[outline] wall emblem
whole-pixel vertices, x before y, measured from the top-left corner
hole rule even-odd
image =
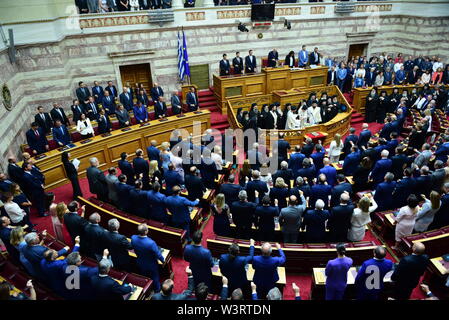
[[[8,87],[5,82],[5,84],[3,84],[1,92],[2,94],[2,98],[3,104],[8,111],[11,111],[12,107],[12,102],[11,93]]]

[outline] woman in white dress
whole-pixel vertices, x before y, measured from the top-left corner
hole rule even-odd
[[[348,241],[362,241],[365,235],[365,226],[371,222],[370,213],[375,211],[377,208],[377,204],[370,193],[363,196],[358,203],[357,208],[354,209],[353,214],[351,220],[351,227],[348,232]]]
[[[406,236],[411,235],[414,227],[418,211],[419,211],[419,201],[415,195],[411,194],[407,199],[407,205],[401,208],[398,214],[395,218],[397,223],[395,229],[395,237],[396,245],[391,249],[397,249],[398,245],[402,238]]]
[[[330,144],[329,152],[329,156],[331,163],[337,163],[339,160],[339,158],[344,146],[343,142],[341,139],[341,135],[339,134],[335,134],[333,141]]]

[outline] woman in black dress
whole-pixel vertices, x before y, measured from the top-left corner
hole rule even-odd
[[[377,94],[376,89],[373,88],[370,93],[366,98],[365,115],[365,121],[368,123],[375,122],[376,120],[376,112],[378,108],[379,104],[379,98]]]
[[[229,207],[225,202],[225,195],[221,193],[216,196],[214,203],[211,206],[211,210],[214,217],[213,230],[215,234],[220,236],[231,237],[230,220],[230,211]]]
[[[67,152],[63,152],[61,156],[62,162],[65,169],[66,175],[67,177],[70,181],[72,185],[73,193],[73,200],[77,200],[78,197],[82,197],[83,195],[79,185],[78,174],[77,169],[69,159],[71,155]]]
[[[370,188],[370,183],[368,182],[368,178],[370,171],[371,173],[372,162],[370,158],[368,157],[364,157],[359,164],[354,172],[353,177],[354,184],[353,187],[353,191],[356,192],[367,190]]]

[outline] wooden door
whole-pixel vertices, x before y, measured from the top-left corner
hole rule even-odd
[[[207,64],[203,64],[201,65],[196,65],[190,66],[191,82],[191,83],[196,85],[198,88],[200,90],[209,88],[209,65]]]
[[[148,94],[152,86],[151,73],[149,64],[138,64],[132,65],[120,66],[120,71],[122,83],[122,86],[130,86],[134,89],[138,83],[142,83]]]
[[[366,55],[367,51],[368,44],[366,43],[362,44],[351,44],[349,48],[348,59],[351,59],[354,55],[354,57],[358,56],[362,56]]]

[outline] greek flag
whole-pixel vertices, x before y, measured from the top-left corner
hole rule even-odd
[[[178,32],[178,75],[181,81],[184,79],[185,75],[185,70],[183,62],[183,48],[179,33],[179,30]]]
[[[190,70],[189,66],[187,49],[186,42],[186,38],[183,30],[183,59],[184,75],[189,77],[190,79]]]

